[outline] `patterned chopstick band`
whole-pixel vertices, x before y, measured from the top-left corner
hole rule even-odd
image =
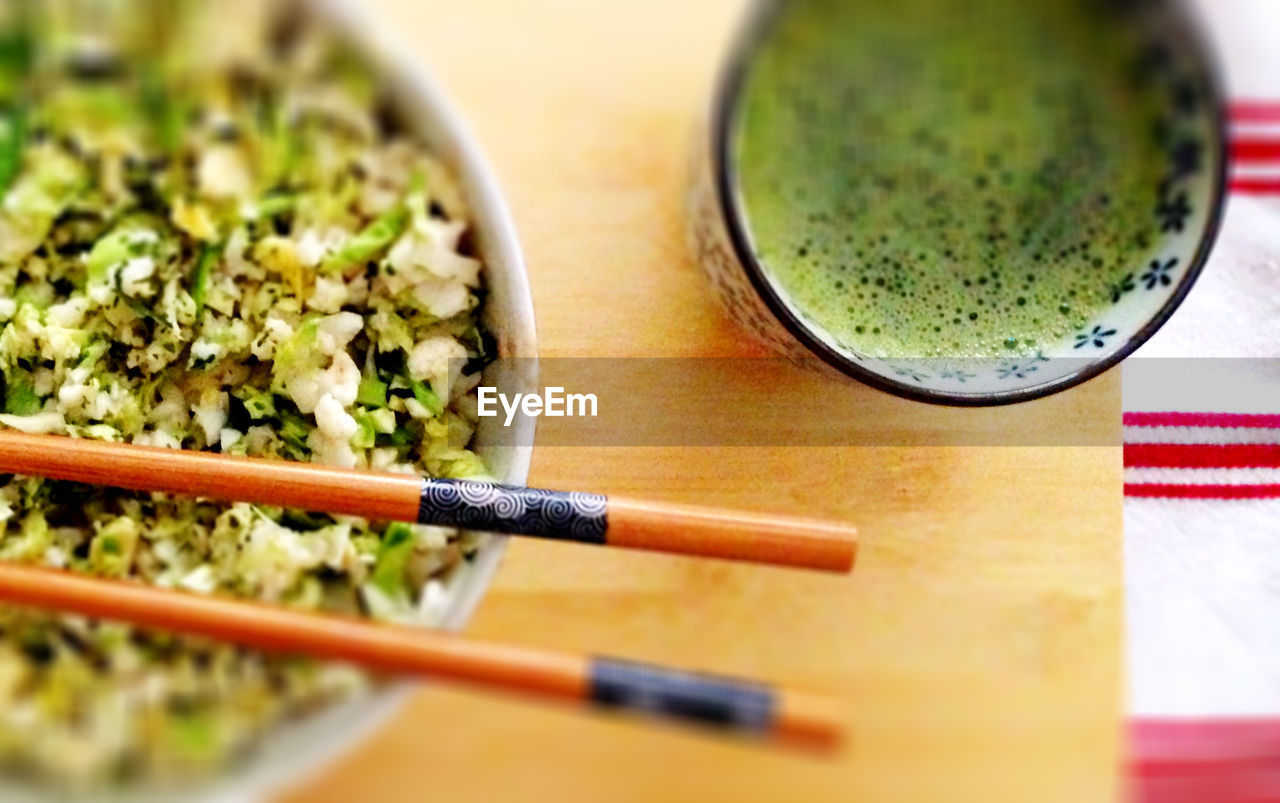
[[[604,545],[607,526],[607,502],[605,496],[578,492],[561,492],[508,486],[476,481],[426,478],[423,482],[418,515],[418,523],[492,531]]]
[[[680,719],[708,726],[762,734],[772,729],[776,710],[776,695],[770,687],[757,683],[683,671],[609,658],[593,658],[590,667],[590,699],[599,705],[646,713],[660,717]]]

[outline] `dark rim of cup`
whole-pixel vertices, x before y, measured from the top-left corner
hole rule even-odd
[[[940,405],[977,407],[1005,405],[1038,399],[1084,383],[1120,363],[1156,333],[1166,323],[1186,297],[1205,266],[1219,232],[1227,194],[1228,160],[1225,97],[1218,66],[1207,43],[1184,11],[1168,2],[1167,13],[1176,14],[1176,32],[1185,51],[1194,55],[1200,75],[1211,96],[1205,100],[1218,141],[1213,153],[1216,159],[1209,212],[1194,257],[1171,294],[1155,315],[1117,350],[1064,377],[1018,390],[968,394],[928,389],[895,380],[868,369],[824,343],[787,306],[768,281],[765,268],[752,252],[744,215],[735,192],[736,176],[731,156],[734,114],[743,78],[751,57],[786,0],[765,0],[757,4],[733,46],[715,92],[710,131],[712,168],[721,221],[726,228],[735,257],[756,291],[779,322],[809,350],[837,370],[872,387],[912,400]]]

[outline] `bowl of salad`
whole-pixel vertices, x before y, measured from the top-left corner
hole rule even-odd
[[[0,424],[18,430],[452,478],[525,481],[533,432],[497,432],[476,415],[474,389],[482,381],[515,393],[536,390],[536,353],[531,299],[515,232],[496,184],[467,131],[434,82],[351,4],[339,2],[52,0],[6,4],[0,17]],[[8,608],[0,613],[0,795],[41,798],[88,792],[134,799],[254,798],[326,762],[366,734],[399,705],[408,687],[344,666],[253,651],[115,623]],[[478,533],[101,488],[9,475],[0,477],[0,558],[300,608],[452,628],[463,626],[497,568],[503,541]]]

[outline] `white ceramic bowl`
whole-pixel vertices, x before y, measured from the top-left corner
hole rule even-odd
[[[507,368],[486,377],[486,383],[504,386],[504,392],[534,392],[537,388],[536,340],[532,300],[516,232],[501,192],[473,137],[436,82],[414,56],[374,22],[355,0],[312,0],[299,4],[304,13],[317,15],[362,48],[372,67],[385,77],[398,110],[411,131],[421,137],[455,172],[470,204],[475,242],[485,266],[486,300],[485,319]],[[320,769],[363,740],[401,706],[415,686],[404,682],[325,709],[269,733],[247,763],[216,777],[179,788],[128,788],[113,794],[115,799],[132,801],[255,801]],[[496,572],[505,547],[505,537],[489,535],[471,561],[452,573],[445,582],[445,600],[424,623],[457,631],[467,623]],[[487,444],[532,444],[534,420],[525,416],[506,430],[496,418],[482,419],[474,445],[499,483],[523,485],[527,478],[532,446]],[[48,800],[48,790],[0,784],[0,799]],[[424,733],[444,733],[424,722]]]

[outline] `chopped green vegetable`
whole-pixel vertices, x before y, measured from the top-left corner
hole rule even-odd
[[[273,384],[271,389],[289,396],[288,387],[291,379],[323,364],[323,355],[317,352],[319,329],[317,320],[310,320],[301,324],[291,336],[281,344],[276,351],[272,367]]]
[[[22,154],[26,139],[26,116],[21,107],[13,107],[0,113],[0,196],[6,193],[21,169]]]
[[[0,547],[0,558],[8,560],[42,560],[51,542],[50,528],[44,512],[39,509],[33,509],[22,518],[18,538],[7,538]],[[51,484],[37,480],[42,488]]]
[[[205,306],[205,302],[213,269],[221,255],[223,244],[206,243],[202,245],[192,274],[190,295],[196,305],[196,320],[202,319]]]
[[[278,414],[275,403],[275,396],[270,390],[259,390],[250,388],[240,390],[240,398],[245,407],[248,414],[253,421],[259,421],[274,417]]]
[[[375,433],[387,435],[394,433],[397,427],[396,420],[396,414],[391,410],[385,407],[366,411],[364,413],[373,424]]]
[[[88,255],[86,266],[89,280],[99,282],[106,280],[111,269],[122,264],[136,254],[137,231],[130,227],[121,227],[111,232],[98,240]]]
[[[141,106],[146,116],[153,139],[162,154],[174,154],[180,149],[184,135],[184,122],[189,110],[183,102],[184,93],[171,91],[161,80],[156,65],[144,71],[140,87]]]
[[[20,287],[14,292],[13,297],[19,307],[27,305],[39,310],[47,309],[53,302],[55,295],[52,287],[47,284],[28,284]]]
[[[132,519],[122,515],[102,527],[90,544],[89,563],[94,571],[108,576],[123,576],[128,572],[137,546],[139,534],[137,523]]]
[[[298,196],[289,194],[274,194],[261,199],[256,206],[257,217],[261,219],[272,218],[294,208],[298,202]]]
[[[369,413],[358,412],[354,417],[358,427],[357,431],[352,437],[350,443],[353,448],[362,449],[372,448],[375,444],[377,433],[377,426],[373,417]]]
[[[360,382],[356,398],[357,403],[370,407],[385,407],[387,403],[387,394],[388,388],[387,384],[379,379],[376,373],[364,375]]]
[[[83,368],[93,368],[101,358],[105,355],[109,348],[110,344],[104,340],[96,340],[83,347],[80,360],[76,367]]]
[[[11,15],[0,28],[0,98],[12,103],[21,92],[22,85],[28,81],[35,55],[35,33],[33,21],[32,5],[25,3],[10,3],[5,10]]]
[[[415,381],[410,385],[415,399],[434,415],[438,416],[444,411],[444,406],[437,395],[426,382],[419,381]]]
[[[410,446],[415,442],[421,439],[421,433],[415,422],[398,426],[390,433],[377,436],[377,446],[391,447],[402,450]]]
[[[218,720],[213,711],[184,711],[168,715],[166,732],[168,740],[181,755],[194,762],[201,763],[208,760],[207,757],[216,750],[219,742],[219,733]]]
[[[23,416],[33,415],[41,410],[43,406],[43,401],[28,380],[10,381],[6,388],[4,409],[7,414]]]
[[[406,595],[408,591],[405,585],[407,565],[415,547],[413,528],[408,524],[397,522],[389,525],[383,536],[371,580],[374,585],[387,595],[394,598]]]
[[[281,422],[280,437],[288,444],[305,453],[307,449],[307,440],[314,427],[302,416],[290,410],[280,410],[279,415]]]
[[[378,256],[392,245],[404,231],[410,221],[410,212],[406,205],[399,203],[348,240],[342,247],[322,263],[322,270],[326,272],[339,272],[351,265],[364,263]]]

